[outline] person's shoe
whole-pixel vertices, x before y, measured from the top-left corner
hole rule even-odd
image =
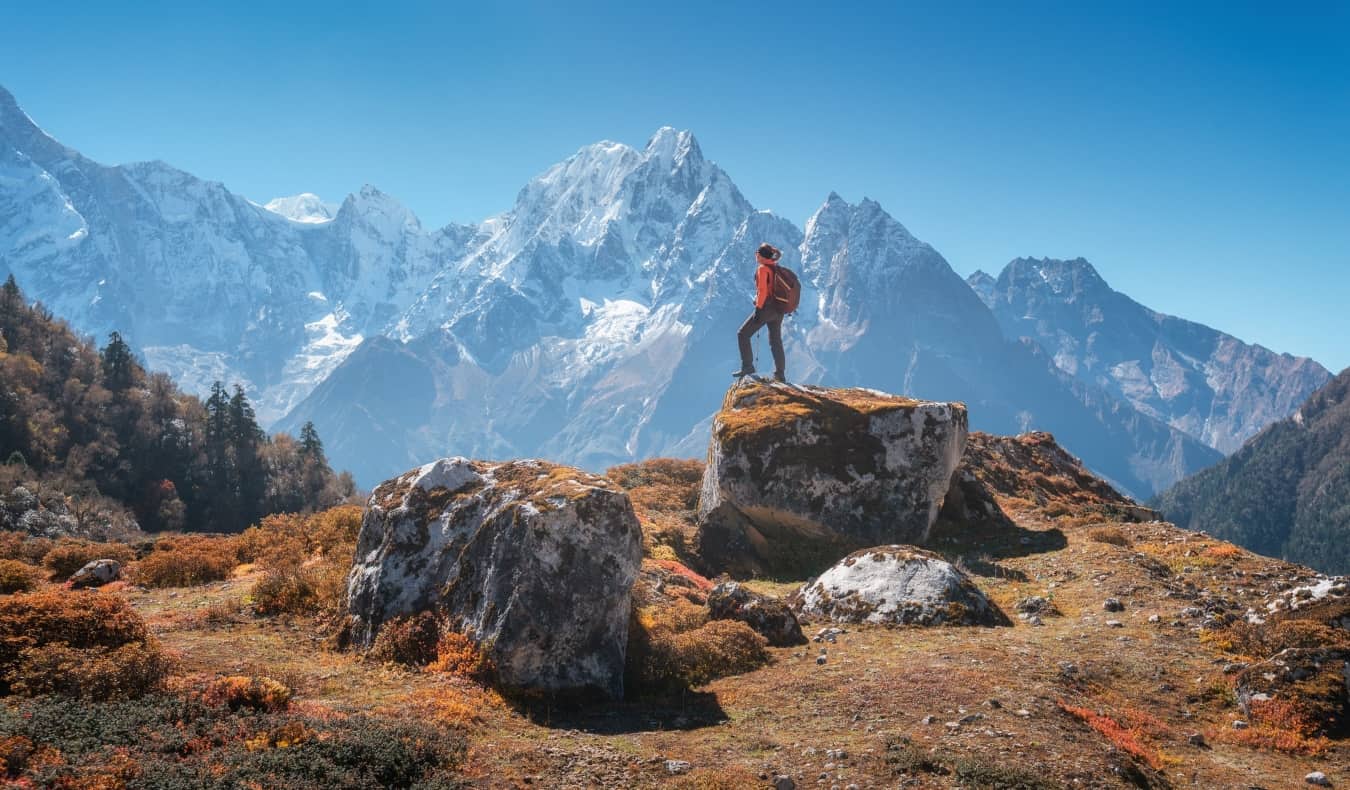
[[[785,374],[780,371],[774,373],[773,378],[776,382],[786,383]]]
[[[753,375],[756,371],[752,368],[742,368],[731,375],[736,378],[741,378]]]

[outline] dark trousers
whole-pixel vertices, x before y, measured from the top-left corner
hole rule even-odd
[[[780,375],[785,375],[785,357],[781,333],[783,314],[771,308],[756,308],[754,313],[747,319],[738,332],[738,341],[743,371],[750,371],[754,368],[751,338],[763,326],[768,325],[770,346],[775,365],[775,372]]]

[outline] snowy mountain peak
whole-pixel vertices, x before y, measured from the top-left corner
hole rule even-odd
[[[264,208],[293,221],[310,224],[329,222],[337,215],[338,206],[324,202],[315,194],[307,192],[292,196],[276,198],[265,204]]]
[[[1075,293],[1110,293],[1110,287],[1091,264],[1085,258],[1079,257],[1072,260],[1021,258],[1011,261],[1000,275],[999,280],[1005,286],[1025,281],[1031,283],[1041,282],[1056,294]]]
[[[668,125],[658,130],[650,139],[644,152],[644,156],[675,168],[685,163],[701,163],[703,159],[701,149],[691,132],[677,130]]]

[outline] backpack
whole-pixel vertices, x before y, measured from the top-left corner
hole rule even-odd
[[[799,278],[793,271],[780,265],[773,266],[775,274],[772,280],[772,298],[774,303],[784,315],[795,312],[798,308],[801,296],[801,286]]]

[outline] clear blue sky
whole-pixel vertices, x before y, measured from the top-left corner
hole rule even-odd
[[[62,3],[4,0],[0,7],[0,81],[51,134],[101,162],[162,159],[257,200],[311,190],[334,202],[368,182],[400,198],[429,225],[476,220],[508,208],[525,180],[587,143],[609,138],[639,146],[662,124],[691,129],[752,202],[802,223],[832,189],[853,202],[869,195],[946,256],[958,272],[997,271],[1013,256],[1088,257],[1112,285],[1155,309],[1191,318],[1281,351],[1310,355],[1336,370],[1350,362],[1350,4],[938,2],[926,3],[474,3]]]

